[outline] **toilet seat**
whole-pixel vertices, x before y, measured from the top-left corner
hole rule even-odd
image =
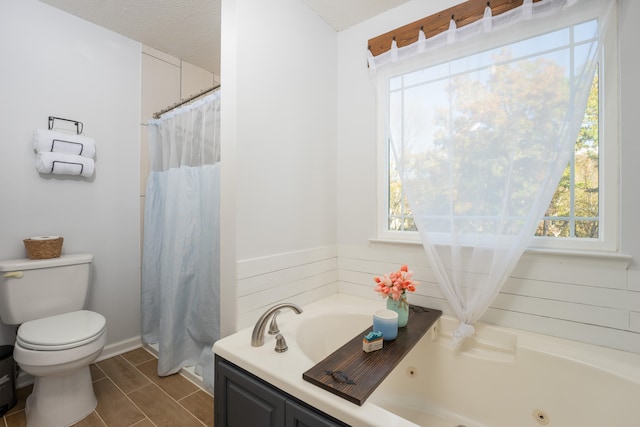
[[[65,350],[85,345],[96,340],[104,333],[106,326],[106,319],[98,313],[86,310],[81,310],[26,322],[19,326],[16,343],[27,349],[45,351]]]

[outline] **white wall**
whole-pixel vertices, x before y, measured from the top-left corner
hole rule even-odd
[[[280,0],[273,2],[248,0],[238,2],[242,25],[236,39],[238,54],[236,98],[237,130],[236,148],[237,218],[237,255],[239,260],[335,243],[335,171],[336,33],[299,0]]]
[[[640,114],[640,105],[638,101],[640,97],[640,52],[638,48],[638,42],[640,38],[640,27],[638,23],[640,16],[640,2],[629,0],[619,0],[619,7],[620,97],[621,147],[621,185],[622,237],[621,251],[633,255],[632,269],[629,275],[634,289],[640,290],[640,221],[638,221],[638,213],[640,209],[640,199],[638,195],[638,182],[640,182],[640,171],[636,162],[640,157],[640,146],[637,125]]]
[[[34,235],[53,234],[65,237],[63,253],[89,252],[95,255],[93,283],[88,306],[107,318],[109,344],[138,337],[140,333],[139,306],[139,190],[140,44],[58,10],[37,0],[5,1],[0,6],[0,117],[2,140],[0,144],[0,259],[25,257],[22,239]],[[85,135],[95,138],[97,146],[95,176],[89,179],[38,174],[33,165],[35,156],[31,146],[32,132],[38,128],[46,128],[49,115],[83,121]],[[1,339],[4,343],[13,342],[11,330],[4,327]]]
[[[640,256],[640,226],[637,219],[640,203],[637,193],[640,171],[636,164],[640,154],[636,124],[640,111],[640,84],[637,77],[640,73],[640,56],[637,49],[639,37],[640,3],[632,0],[621,0],[619,12],[621,160],[621,251],[632,259],[611,259],[527,253],[483,320],[490,322],[632,351],[640,353],[640,267],[637,260]],[[367,40],[459,3],[459,0],[414,0],[338,34],[338,184],[337,188],[339,277],[341,291],[375,298],[372,277],[390,271],[403,263],[409,263],[422,283],[412,298],[413,302],[439,308],[450,312],[436,283],[422,249],[416,246],[369,242],[376,237],[376,168],[379,162],[376,156],[376,125],[375,94],[366,65],[366,50]]]
[[[632,254],[633,258],[628,274],[628,288],[640,294],[640,223],[637,218],[640,210],[640,199],[638,195],[638,182],[640,182],[640,171],[636,162],[640,157],[640,145],[638,139],[637,123],[640,112],[640,82],[637,78],[640,74],[640,54],[638,48],[638,40],[640,40],[640,28],[637,24],[640,17],[640,2],[629,0],[621,0],[619,8],[620,68],[620,112],[621,134],[621,217],[622,228],[621,249],[624,253]],[[633,331],[640,332],[640,301],[635,297],[632,301],[632,310],[630,314],[630,324]]]
[[[274,261],[286,258],[295,264],[296,254],[289,258],[286,254],[336,245],[336,147],[336,33],[300,0],[223,0],[222,5],[222,69],[221,73],[223,93],[222,126],[222,223],[222,258],[235,254],[235,261],[245,265],[248,261],[274,257]],[[223,260],[223,286],[229,286],[225,307],[235,306],[236,264],[229,258]],[[261,305],[270,305],[276,294],[267,292]],[[295,295],[305,291],[301,285],[292,291]],[[222,312],[226,319],[234,319],[234,314]],[[259,291],[279,284],[264,284]],[[280,298],[292,296],[285,292]]]

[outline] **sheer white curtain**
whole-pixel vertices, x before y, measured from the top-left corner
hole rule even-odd
[[[186,366],[196,366],[196,372],[202,376],[207,387],[213,390],[213,357],[211,346],[219,337],[219,265],[220,95],[220,90],[189,105],[165,114],[161,119],[149,121],[151,171],[148,180],[145,203],[142,278],[142,320],[143,342],[159,345],[158,375],[169,375]]]
[[[378,82],[378,95],[387,120],[385,133],[429,261],[448,303],[461,323],[454,335],[455,346],[474,333],[473,323],[479,319],[497,295],[527,246],[552,197],[569,159],[579,131],[600,53],[600,36],[614,0],[543,0],[537,3],[525,0],[523,6],[493,18],[488,10],[484,19],[459,29],[452,25],[447,33],[425,40],[423,34],[414,45],[390,51],[369,61]]]

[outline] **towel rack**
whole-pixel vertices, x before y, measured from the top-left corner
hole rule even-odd
[[[56,120],[60,120],[69,122],[73,123],[76,127],[77,133],[79,135],[82,133],[83,129],[83,123],[75,120],[68,119],[57,117],[49,116],[48,119],[48,130],[52,130],[53,129],[54,121]]]
[[[54,173],[55,167],[58,164],[62,164],[75,165],[80,167],[80,173],[77,175],[82,175],[82,174],[84,170],[84,165],[81,163],[76,162],[72,162],[57,160],[53,160],[51,168],[50,173]]]

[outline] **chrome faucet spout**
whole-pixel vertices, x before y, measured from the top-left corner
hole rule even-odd
[[[264,313],[260,317],[257,321],[252,332],[251,345],[255,347],[263,346],[264,342],[264,335],[267,323],[269,319],[275,313],[284,308],[288,308],[298,314],[303,312],[302,308],[295,304],[291,303],[281,303],[270,308]]]

